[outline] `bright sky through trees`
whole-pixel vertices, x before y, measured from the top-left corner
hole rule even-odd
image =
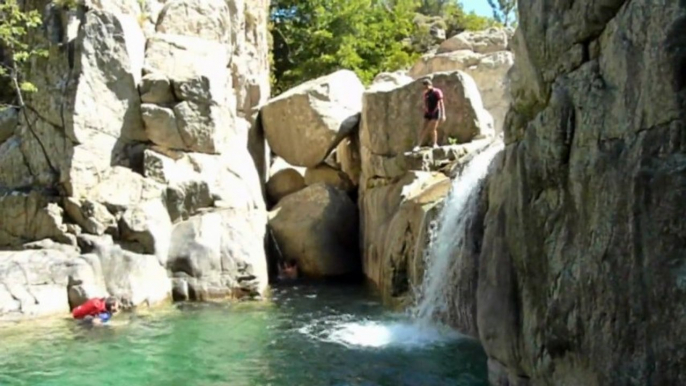
[[[487,0],[462,0],[463,5],[466,12],[474,11],[477,15],[491,17],[493,14],[492,8],[488,4]]]

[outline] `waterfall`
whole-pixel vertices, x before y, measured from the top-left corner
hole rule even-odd
[[[490,164],[495,157],[504,147],[502,141],[498,140],[487,148],[470,160],[463,169],[460,175],[454,178],[450,192],[444,202],[443,207],[432,229],[429,245],[425,253],[425,263],[424,276],[421,287],[416,294],[414,307],[411,311],[415,319],[421,323],[428,324],[434,323],[442,315],[447,313],[450,300],[450,288],[456,286],[451,281],[451,269],[467,241],[465,235],[471,219],[475,216],[478,206],[479,193],[484,180],[487,175]]]

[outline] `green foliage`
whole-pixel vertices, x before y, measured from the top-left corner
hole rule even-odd
[[[53,0],[54,4],[65,9],[74,9],[78,6],[79,2],[79,0]],[[139,3],[140,5],[140,0]]]
[[[491,27],[498,26],[499,23],[490,18],[480,16],[473,12],[467,13],[464,10],[461,4],[453,2],[444,7],[443,13],[443,17],[446,21],[447,26],[446,31],[446,35],[449,37],[453,36],[465,30],[472,31],[482,30]]]
[[[30,31],[39,27],[42,22],[40,13],[35,10],[23,12],[19,6],[16,0],[5,0],[0,6],[0,47],[3,54],[0,58],[0,77],[4,77],[9,79],[19,101],[21,106],[23,99],[20,93],[25,92],[36,92],[37,90],[35,86],[29,82],[22,80],[20,68],[25,65],[33,56],[47,56],[47,50],[43,49],[39,47],[31,46],[27,43],[25,38]]]
[[[473,30],[482,29],[495,25],[493,20],[464,12],[461,4],[456,0],[271,0],[272,7],[270,28],[272,40],[272,78],[273,90],[277,94],[305,81],[345,68],[355,71],[365,84],[369,83],[377,73],[388,71],[394,71],[411,66],[427,49],[436,44],[431,29],[443,29],[449,37],[466,29]]]
[[[382,0],[349,0],[345,1],[331,0],[272,0],[272,30],[274,49],[274,75],[276,80],[275,91],[280,92],[302,82],[343,68],[355,71],[365,83],[370,82],[377,73],[396,69],[411,64],[418,55],[413,52],[407,40],[415,30],[412,20],[417,5],[416,0],[397,0],[390,2]]]
[[[455,0],[421,0],[420,5],[417,11],[423,15],[432,16],[443,16],[446,7],[457,4]]]
[[[516,0],[487,0],[489,4],[493,11],[494,19],[506,26],[512,26],[513,23],[516,23],[516,10],[517,4]]]

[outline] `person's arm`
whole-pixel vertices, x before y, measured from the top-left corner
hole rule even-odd
[[[446,115],[445,110],[444,103],[443,99],[440,99],[439,102],[439,108],[441,112],[441,118],[444,122],[446,119]]]

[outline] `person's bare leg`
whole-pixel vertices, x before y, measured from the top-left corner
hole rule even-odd
[[[437,132],[439,124],[439,120],[436,120],[431,122],[432,124],[431,131],[433,143],[433,146],[435,147],[439,146],[437,144],[438,134]]]
[[[429,125],[430,121],[425,121],[425,122],[419,134],[418,141],[415,147],[415,150],[418,150],[421,146],[429,130]]]

